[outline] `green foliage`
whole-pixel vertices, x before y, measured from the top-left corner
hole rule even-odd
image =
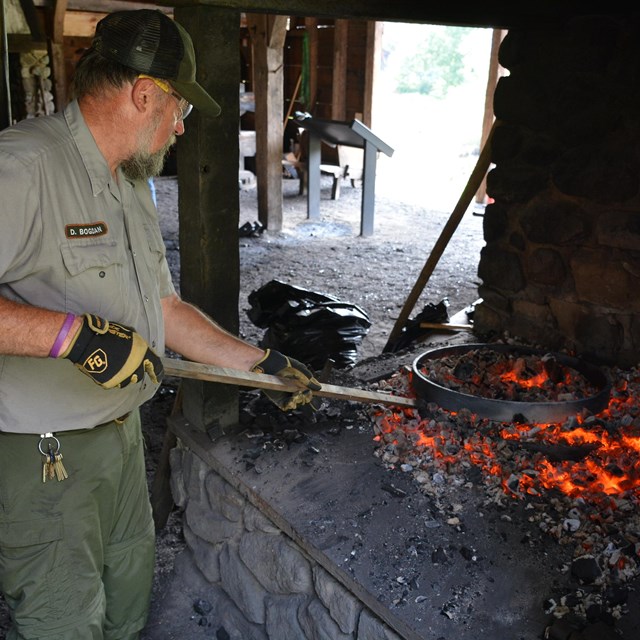
[[[445,97],[450,88],[461,85],[464,80],[464,54],[461,49],[461,45],[464,39],[472,30],[471,28],[448,28],[442,27],[431,30],[427,37],[418,43],[414,52],[406,56],[398,73],[396,90],[400,93],[418,93],[440,98]]]

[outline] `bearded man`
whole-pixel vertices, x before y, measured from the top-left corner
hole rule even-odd
[[[158,10],[116,11],[98,23],[92,45],[79,61],[74,74],[75,98],[62,112],[21,122],[0,132],[0,415],[0,588],[11,611],[13,626],[7,639],[92,640],[136,639],[145,625],[153,578],[154,530],[146,483],[139,406],[153,396],[162,380],[161,355],[166,346],[189,359],[222,366],[288,376],[298,380],[300,391],[271,398],[284,410],[309,402],[319,385],[305,365],[276,352],[255,347],[230,334],[175,293],[147,179],[160,173],[166,152],[183,130],[192,105],[207,116],[218,116],[221,107],[196,83],[194,47],[186,30]]]

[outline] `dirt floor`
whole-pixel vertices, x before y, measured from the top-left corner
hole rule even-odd
[[[372,325],[357,352],[357,362],[380,356],[396,319],[459,198],[461,191],[445,194],[433,186],[406,185],[404,199],[402,185],[398,185],[398,196],[376,195],[374,236],[359,237],[361,189],[344,180],[339,200],[331,200],[329,178],[322,182],[321,221],[307,221],[306,198],[298,194],[298,180],[283,179],[284,207],[284,229],[277,233],[267,231],[240,239],[241,289],[240,296],[240,334],[250,342],[259,343],[265,329],[256,327],[247,316],[249,294],[273,280],[338,298],[342,302],[357,305],[369,316]],[[426,305],[448,300],[450,316],[477,300],[477,268],[483,241],[481,209],[471,204],[410,315],[415,316]],[[151,486],[164,438],[166,419],[175,401],[177,379],[168,379],[154,399],[143,407],[143,422],[147,443],[147,466]],[[177,283],[179,264],[177,196],[177,179],[163,176],[155,181],[160,218],[170,261]],[[174,557],[184,546],[179,512],[174,511],[157,539],[157,556],[154,601],[163,592],[171,578]],[[240,190],[240,225],[257,222],[257,193],[255,188]],[[9,624],[6,609],[0,602],[0,640],[4,638]],[[433,205],[427,192],[437,194],[439,203],[450,200],[450,209]],[[425,186],[423,202],[415,193]],[[143,636],[144,640],[153,640],[152,635]]]
[[[366,238],[359,236],[362,190],[344,180],[339,200],[330,199],[330,178],[323,177],[320,208],[321,221],[307,220],[306,197],[298,195],[298,180],[283,180],[283,230],[277,233],[265,232],[255,237],[240,238],[241,289],[240,296],[240,333],[250,341],[257,342],[265,331],[252,324],[247,315],[249,294],[273,279],[298,287],[331,295],[345,302],[359,305],[370,317],[372,325],[358,353],[359,359],[375,356],[382,352],[399,313],[418,278],[460,195],[450,189],[450,210],[436,209],[429,205],[430,195],[425,195],[423,204],[415,204],[416,184],[406,191],[408,200],[403,200],[402,189],[394,198],[376,196],[374,234]],[[472,205],[455,232],[416,304],[412,316],[429,303],[436,304],[447,297],[450,316],[475,301],[477,297],[477,268],[481,249],[484,245],[482,219]],[[178,234],[176,181],[172,178],[161,178],[156,181],[159,211],[171,260],[177,252]],[[256,189],[240,191],[241,210],[240,225],[257,222]],[[437,197],[443,201],[441,189]]]

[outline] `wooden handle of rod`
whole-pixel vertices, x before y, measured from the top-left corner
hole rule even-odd
[[[253,388],[287,391],[295,391],[300,389],[299,385],[277,376],[244,371],[170,358],[161,358],[166,375],[234,385]],[[320,391],[313,392],[315,396],[337,399],[411,407],[417,406],[417,400],[401,396],[395,396],[388,393],[370,391],[327,384],[323,383]]]

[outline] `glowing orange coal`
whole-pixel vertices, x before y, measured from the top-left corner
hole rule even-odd
[[[396,445],[396,455],[403,461],[409,460],[416,471],[460,471],[471,464],[480,468],[486,481],[498,482],[507,495],[516,498],[539,494],[545,491],[558,491],[572,498],[580,498],[610,508],[621,497],[640,503],[640,369],[626,374],[614,388],[609,406],[597,416],[579,415],[560,423],[539,424],[498,422],[480,418],[468,412],[458,412],[458,416],[432,405],[428,408],[429,416],[421,415],[414,409],[387,407],[378,411],[375,416],[376,440],[380,446]],[[547,383],[544,373],[522,380],[511,371],[503,374],[505,380],[533,386]],[[413,395],[407,374],[399,373],[392,382],[395,392],[408,396]]]
[[[499,376],[502,382],[512,382],[523,388],[527,388],[542,387],[549,379],[548,374],[544,371],[528,378],[519,375],[514,369],[501,374]]]

